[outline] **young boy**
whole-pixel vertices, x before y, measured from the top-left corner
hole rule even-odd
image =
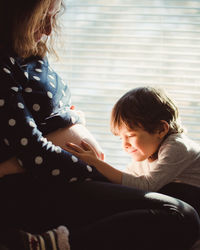
[[[194,206],[200,214],[200,206],[199,202],[200,194],[200,146],[191,140],[184,134],[184,130],[179,120],[178,109],[172,100],[162,90],[151,87],[141,87],[129,91],[120,98],[114,106],[111,115],[111,130],[113,134],[119,136],[122,141],[122,146],[125,151],[132,156],[132,161],[125,172],[120,171],[103,161],[98,159],[95,153],[87,143],[83,141],[84,150],[78,146],[73,144],[69,144],[69,151],[89,164],[96,167],[96,169],[113,182],[149,191],[157,191],[180,198]]]

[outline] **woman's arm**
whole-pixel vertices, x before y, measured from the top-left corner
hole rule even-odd
[[[65,126],[69,126],[78,123],[80,119],[76,119],[76,112],[70,112],[70,92],[68,87],[59,77],[54,71],[49,69],[48,59],[44,58],[39,60],[36,56],[30,63],[31,67],[30,72],[27,64],[25,72],[29,73],[27,78],[24,73],[18,60],[16,60],[14,65],[10,59],[11,57],[5,53],[0,59],[0,80],[2,84],[0,84],[0,98],[2,101],[0,108],[1,126],[0,135],[1,140],[0,147],[1,155],[0,162],[5,162],[11,155],[16,156],[20,166],[39,178],[46,176],[58,177],[63,178],[68,182],[75,181],[82,181],[87,179],[103,181],[107,180],[93,167],[88,168],[87,164],[60,147],[55,145],[44,136],[49,132]],[[56,88],[52,87],[50,77],[54,79]],[[41,69],[41,74],[35,72],[38,67]],[[3,170],[2,174],[6,174]]]
[[[25,171],[19,164],[16,158],[17,157],[13,157],[8,160],[1,163],[0,164],[0,178],[6,175],[13,174],[21,173],[25,172]]]

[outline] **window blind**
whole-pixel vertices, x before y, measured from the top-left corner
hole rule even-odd
[[[181,0],[109,0],[66,0],[66,11],[62,18],[62,34],[59,38],[61,44],[56,48],[61,61],[50,60],[52,65],[69,85],[72,93],[72,101],[76,108],[82,110],[85,114],[88,128],[100,143],[105,153],[107,161],[118,169],[123,169],[131,159],[122,151],[120,139],[111,134],[109,127],[110,112],[117,99],[130,89],[145,85],[163,87],[175,101],[179,109],[182,123],[187,129],[188,136],[200,143],[200,1],[196,0],[185,1]]]

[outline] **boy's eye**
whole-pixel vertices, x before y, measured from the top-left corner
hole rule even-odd
[[[128,137],[134,137],[136,135],[134,134],[129,134]]]

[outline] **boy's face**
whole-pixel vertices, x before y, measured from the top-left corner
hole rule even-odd
[[[154,132],[156,133],[151,134],[142,128],[141,127],[137,127],[133,130],[128,128],[124,125],[123,124],[119,131],[119,135],[122,141],[122,146],[125,151],[136,161],[142,161],[147,159],[152,162],[151,156],[157,151],[162,140],[162,139],[159,132]]]

